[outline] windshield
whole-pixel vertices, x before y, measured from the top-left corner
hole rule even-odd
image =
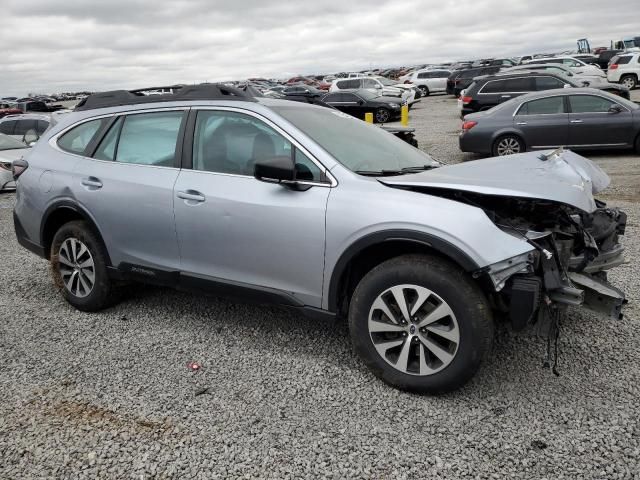
[[[6,135],[0,133],[0,151],[6,150],[19,149],[27,148],[25,144],[20,141]]]
[[[344,166],[352,171],[380,172],[384,170],[401,170],[405,168],[415,168],[439,166],[431,157],[400,139],[376,126],[367,123],[336,110],[320,107],[304,107],[274,106],[271,108],[306,134]]]

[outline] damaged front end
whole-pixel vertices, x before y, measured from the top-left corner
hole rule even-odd
[[[527,242],[534,248],[532,252],[488,266],[476,275],[485,274],[495,290],[497,303],[508,311],[514,329],[518,330],[535,321],[542,305],[565,305],[582,306],[617,319],[622,318],[622,307],[626,302],[624,293],[607,281],[607,271],[624,263],[624,248],[619,242],[619,238],[625,231],[627,217],[625,213],[616,208],[609,208],[603,203],[597,201],[597,207],[592,214],[552,202],[516,199],[498,199],[485,197],[473,199],[477,203],[483,203],[485,211],[502,230]]]
[[[607,282],[607,270],[625,263],[619,237],[624,234],[627,218],[625,213],[598,200],[593,197],[609,185],[610,179],[595,163],[573,152],[560,149],[546,153],[530,152],[504,157],[497,157],[442,167],[418,174],[379,181],[391,187],[407,189],[464,203],[482,209],[498,228],[530,245],[531,249],[526,253],[491,264],[475,272],[474,276],[491,292],[495,307],[508,313],[514,328],[518,330],[537,320],[540,315],[565,305],[582,306],[617,319],[622,317],[622,307],[626,302],[624,293]]]

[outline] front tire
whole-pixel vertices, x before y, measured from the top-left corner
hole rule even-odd
[[[521,153],[525,151],[525,147],[524,143],[518,136],[514,135],[505,135],[498,138],[494,143],[492,148],[493,156],[503,156]]]
[[[54,284],[60,289],[64,299],[79,310],[91,312],[98,311],[110,305],[112,297],[112,285],[107,272],[107,261],[103,246],[85,221],[72,221],[63,225],[56,233],[53,239],[50,252],[51,268]]]
[[[425,97],[429,96],[430,92],[428,88],[426,86],[422,85],[423,86],[419,86],[419,90],[420,90],[423,97]]]
[[[477,371],[490,350],[493,337],[493,323],[487,299],[478,287],[460,267],[442,258],[420,255],[404,255],[384,262],[373,269],[359,283],[350,302],[349,315],[350,332],[355,351],[378,378],[399,389],[434,394],[455,390],[464,385]]]

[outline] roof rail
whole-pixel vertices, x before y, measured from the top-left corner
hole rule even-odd
[[[218,84],[209,84],[205,83],[196,85],[176,85],[164,87],[150,87],[130,91],[126,90],[119,90],[96,93],[89,96],[79,102],[74,110],[81,111],[118,106],[192,100],[216,100],[220,99],[229,100],[255,101],[253,97],[236,88]],[[145,92],[162,89],[171,89],[173,93],[150,95],[142,94]]]

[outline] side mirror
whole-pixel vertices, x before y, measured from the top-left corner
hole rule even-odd
[[[618,114],[622,112],[623,110],[623,109],[620,105],[616,104],[614,104],[609,108],[608,113],[613,114]]]
[[[361,106],[365,103],[364,102],[363,100],[359,100],[358,103],[359,106]]]
[[[254,166],[254,177],[259,180],[272,183],[291,182],[295,181],[295,171],[293,162],[291,156],[276,156],[263,160],[257,161]]]
[[[31,146],[36,143],[39,138],[39,136],[34,129],[29,129],[24,135],[22,141],[27,145]]]

